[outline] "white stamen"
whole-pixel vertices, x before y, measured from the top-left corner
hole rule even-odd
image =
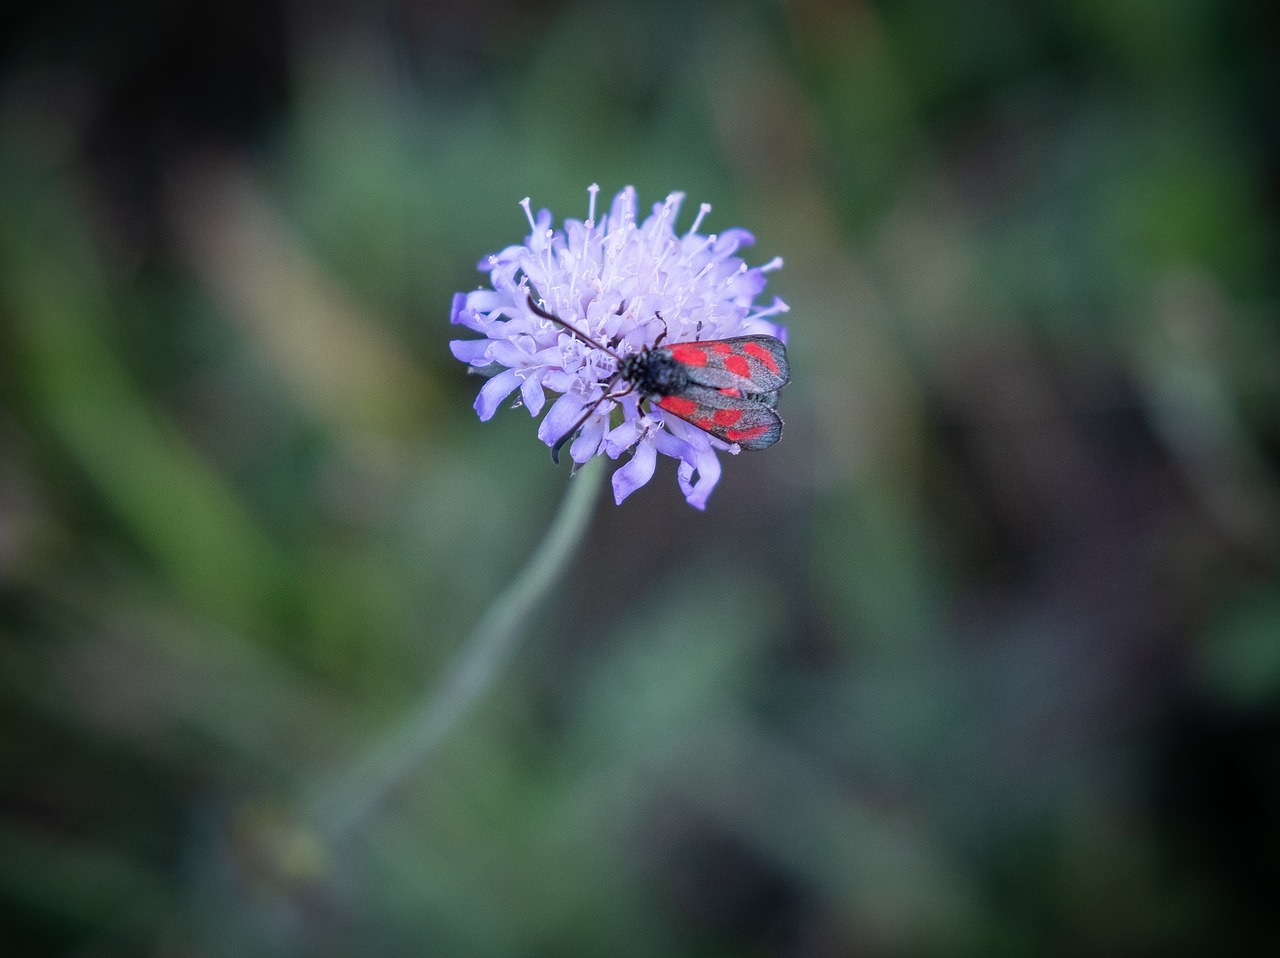
[[[587,220],[585,224],[588,230],[593,229],[595,222],[595,213],[597,196],[599,192],[600,188],[598,184],[594,183],[588,187],[589,197],[589,207]]]
[[[689,250],[687,254],[690,259],[708,249],[716,240],[716,236],[714,234],[704,238],[701,243]]]
[[[684,194],[679,192],[673,192],[667,196],[659,213],[660,220],[674,220],[673,214],[683,200]]]
[[[519,205],[522,206],[525,212],[532,231],[536,228],[535,220],[531,211],[531,197],[526,197],[521,200]]]
[[[705,202],[700,204],[699,211],[686,235],[691,235],[695,234],[707,214],[710,213],[712,208],[710,204]]]
[[[768,308],[762,309],[750,314],[746,318],[749,320],[761,319],[778,314],[789,312],[790,307],[785,302],[780,299],[775,299],[774,303]]]

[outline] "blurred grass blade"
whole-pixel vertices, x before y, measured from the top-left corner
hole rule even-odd
[[[380,326],[371,321],[345,291],[329,279],[257,193],[249,177],[230,164],[209,164],[184,170],[170,191],[171,215],[191,267],[249,338],[266,356],[313,416],[331,426],[395,435],[419,434],[424,427],[432,388],[424,373],[405,358],[405,350]]]
[[[11,166],[5,173],[4,219],[0,221],[0,256],[4,309],[12,316],[17,378],[36,417],[43,420],[121,520],[157,559],[190,602],[227,623],[245,623],[261,613],[281,586],[285,568],[281,558],[251,521],[232,492],[132,380],[103,334],[113,323],[107,280],[80,217],[58,187]]]

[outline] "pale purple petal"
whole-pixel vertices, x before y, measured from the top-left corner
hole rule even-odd
[[[604,448],[610,458],[617,458],[620,454],[639,440],[641,431],[639,421],[632,419],[627,419],[605,435]]]
[[[541,372],[535,371],[527,376],[521,384],[521,390],[522,400],[532,416],[537,416],[541,411],[545,402],[545,395],[541,386]]]
[[[620,505],[630,494],[648,482],[655,470],[657,451],[650,442],[641,442],[636,445],[634,454],[628,462],[615,471],[612,477],[612,484],[616,503]]]
[[[720,478],[721,468],[714,451],[709,448],[697,452],[695,464],[691,465],[687,460],[682,462],[678,470],[678,480],[687,502],[699,510],[705,510],[707,500]],[[698,481],[693,483],[692,478],[696,470]]]
[[[462,325],[479,333],[487,333],[493,324],[484,314],[478,312],[469,306],[464,305],[459,311],[454,314],[451,321],[455,324]]]
[[[495,340],[490,347],[489,355],[492,360],[512,368],[521,368],[529,365],[533,358],[530,348],[532,341],[530,337],[520,337],[515,339],[501,340]]]
[[[467,294],[467,305],[471,308],[483,313],[487,313],[511,305],[510,300],[496,291],[480,288]]]
[[[579,464],[584,463],[600,452],[600,446],[609,422],[608,414],[599,413],[589,418],[582,428],[579,435],[570,446],[570,457]]]
[[[544,387],[555,392],[566,393],[573,389],[579,378],[575,373],[571,373],[549,366],[544,369],[543,382]]]
[[[460,292],[454,295],[451,306],[451,322],[455,324],[459,322],[458,316],[467,306],[467,295]]]
[[[481,420],[486,421],[492,418],[500,404],[519,386],[519,376],[515,370],[504,370],[488,380],[481,390],[474,406]]]
[[[696,454],[691,444],[667,431],[661,430],[654,433],[651,440],[658,452],[673,458],[692,461]]]
[[[463,325],[478,332],[487,333],[494,327],[497,321],[490,315],[505,306],[510,306],[510,300],[492,290],[480,289],[467,294],[456,294],[452,304],[451,323]]]
[[[762,292],[767,284],[767,276],[759,270],[749,270],[730,280],[733,296],[749,302]]]
[[[548,446],[552,446],[569,431],[584,412],[585,403],[581,395],[570,393],[562,396],[554,402],[539,426],[537,437]]]
[[[525,248],[522,244],[508,247],[498,253],[483,258],[477,265],[477,269],[483,273],[498,268],[512,261],[525,253]]]
[[[474,366],[490,365],[491,360],[487,357],[490,341],[485,339],[479,340],[450,340],[450,348],[453,355],[460,360]]]
[[[740,228],[733,228],[722,231],[718,236],[717,241],[712,248],[713,255],[717,258],[727,258],[743,247],[754,245],[755,237],[750,231]]]

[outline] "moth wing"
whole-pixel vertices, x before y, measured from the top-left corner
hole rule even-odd
[[[754,335],[717,340],[678,343],[664,348],[684,369],[693,383],[717,389],[736,389],[743,393],[762,394],[776,391],[790,382],[789,364],[784,343],[773,336]]]
[[[727,443],[735,443],[748,450],[764,449],[776,443],[781,437],[783,421],[771,405],[758,399],[727,393],[715,388],[691,385],[679,394],[657,398],[654,402],[661,409],[677,416]]]
[[[757,388],[752,392],[775,392],[788,384],[791,379],[789,363],[785,344],[778,338],[766,334],[730,338],[725,341],[741,353],[747,356],[752,371],[751,378]]]

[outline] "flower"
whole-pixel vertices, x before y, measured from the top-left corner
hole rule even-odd
[[[685,194],[674,191],[638,224],[636,191],[628,186],[616,195],[608,213],[595,222],[598,185],[590,186],[586,220],[568,219],[555,230],[549,210],[533,215],[528,197],[521,202],[531,227],[527,240],[483,259],[477,267],[490,275],[490,287],[454,295],[451,320],[486,338],[451,341],[452,354],[475,369],[493,372],[474,404],[482,421],[488,421],[508,396],[519,388],[519,400],[535,418],[544,410],[547,390],[559,394],[539,426],[538,437],[550,447],[580,424],[569,454],[578,465],[601,453],[616,460],[629,449],[634,453],[611,477],[618,504],[653,476],[658,453],[680,460],[677,479],[688,503],[702,510],[721,473],[716,449],[737,453],[739,447],[721,441],[685,421],[647,404],[639,390],[612,398],[617,383],[618,357],[581,340],[531,309],[530,298],[585,336],[625,357],[651,347],[661,334],[666,344],[762,333],[786,340],[785,328],[767,319],[788,309],[780,299],[759,310],[752,304],[767,283],[766,274],[782,265],[780,258],[751,269],[736,253],[755,239],[743,228],[705,235],[697,232],[711,207],[704,202],[688,231],[678,235],[674,228]],[[612,409],[621,408],[621,423],[611,425]]]

